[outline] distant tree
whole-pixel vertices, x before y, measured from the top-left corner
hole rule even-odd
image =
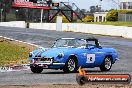
[[[113,11],[109,11],[106,16],[106,20],[109,21],[118,21],[118,10],[111,10]]]
[[[101,12],[101,6],[97,5],[96,6],[96,12]]]
[[[87,16],[81,20],[84,22],[93,22],[94,21],[94,17],[92,16]]]
[[[90,12],[92,13],[96,12],[96,7],[94,6],[90,6]]]
[[[91,13],[100,12],[101,11],[101,7],[97,5],[95,6],[90,6],[90,11]]]
[[[63,14],[62,18],[62,22],[65,23],[69,23],[69,22]],[[53,19],[53,22],[56,22],[57,16]]]
[[[0,9],[3,9],[4,21],[6,21],[7,13],[10,11],[12,0],[0,0]]]
[[[86,9],[81,9],[82,12],[85,13],[87,12]]]
[[[62,22],[65,23],[69,23],[69,22],[64,15],[63,17],[62,15]]]
[[[105,10],[105,12],[108,12],[110,10]]]
[[[132,10],[112,10],[108,12],[106,16],[106,20],[109,21],[118,21],[118,14],[132,14]]]

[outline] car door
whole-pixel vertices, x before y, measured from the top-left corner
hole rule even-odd
[[[86,66],[89,67],[94,67],[98,66],[102,63],[103,57],[103,53],[101,51],[102,48],[98,48],[94,42],[93,44],[89,44],[89,47],[87,48],[86,57]]]

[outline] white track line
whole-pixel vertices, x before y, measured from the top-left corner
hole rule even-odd
[[[41,46],[37,45],[30,43],[18,40],[12,38],[1,36],[0,37],[2,38],[14,41],[26,44],[40,48],[39,47]]]

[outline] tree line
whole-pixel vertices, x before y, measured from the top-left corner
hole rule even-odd
[[[3,16],[4,17],[3,20],[6,21],[8,11],[9,12],[11,8],[11,6],[12,0],[0,0],[0,7],[1,13]]]
[[[0,14],[4,15],[1,17],[3,17],[3,21],[8,21],[7,18],[7,14],[8,16],[11,12],[15,12],[14,13],[15,16],[13,18],[15,17],[17,21],[18,20],[31,21],[36,21],[36,22],[40,21],[40,10],[36,9],[31,9],[23,8],[19,9],[21,8],[15,9],[14,9],[11,7],[12,3],[13,0],[0,0],[0,11],[1,9]],[[103,11],[104,13],[104,10],[100,9],[102,8],[97,5],[95,6],[90,6],[89,11],[88,11],[85,9],[81,9],[81,10],[84,14],[93,16],[93,13],[98,12],[102,12]],[[43,20],[44,18],[45,20],[48,13],[45,11],[44,12]],[[33,1],[37,2],[37,0],[29,0],[33,2],[35,2]],[[48,0],[50,1],[51,4],[52,2],[52,0]],[[55,12],[50,12],[53,13]]]

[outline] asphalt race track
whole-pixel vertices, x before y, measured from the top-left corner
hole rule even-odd
[[[45,47],[50,47],[57,38],[67,37],[86,38],[91,37],[95,37],[99,39],[100,43],[103,47],[112,47],[117,49],[119,55],[119,59],[121,59],[115,63],[112,68],[111,71],[107,72],[100,72],[99,68],[90,68],[86,69],[88,73],[100,73],[117,74],[121,73],[130,74],[132,77],[132,40],[119,37],[115,37],[96,35],[79,33],[67,32],[49,31],[47,30],[31,29],[11,28],[7,27],[0,27],[0,36],[3,36],[31,43],[39,45]],[[40,74],[33,74],[30,70],[26,71],[8,72],[0,73],[0,85],[27,85],[46,84],[76,84],[76,80],[75,79],[76,75],[75,73],[69,74],[62,73],[64,72],[60,70],[50,70],[46,69]]]

